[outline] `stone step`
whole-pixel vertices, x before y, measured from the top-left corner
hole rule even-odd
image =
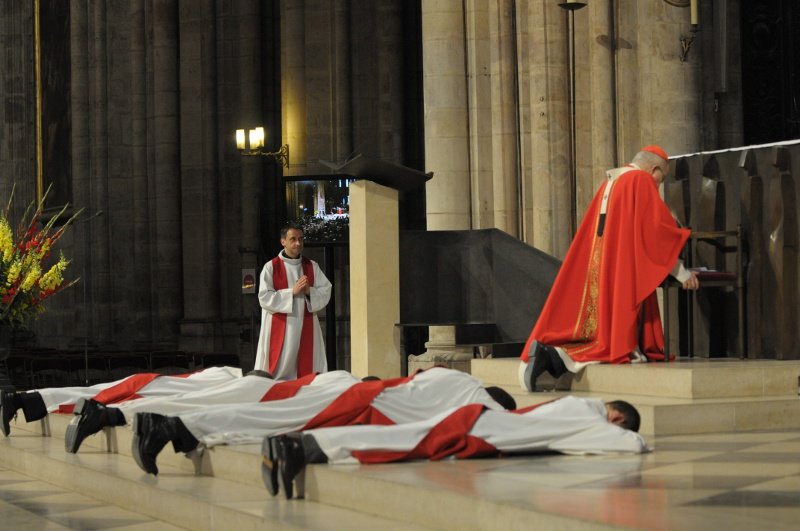
[[[636,406],[642,417],[641,433],[648,435],[668,435],[747,431],[769,429],[800,429],[800,399],[798,395],[798,373],[800,362],[735,360],[725,363],[704,361],[620,366],[602,365],[585,367],[585,374],[573,379],[563,378],[556,382],[547,375],[540,380],[545,388],[557,387],[553,392],[528,393],[522,390],[518,382],[519,360],[475,360],[472,366],[472,374],[488,385],[499,385],[508,390],[515,398],[519,407],[535,404],[569,394],[606,400],[623,399]],[[705,381],[712,389],[697,389],[687,397],[685,391]],[[651,386],[640,386],[636,381],[649,381]],[[730,389],[743,389],[740,395],[733,394]]]
[[[281,496],[271,498],[264,488],[217,477],[193,474],[173,466],[171,461],[159,457],[159,477],[144,474],[128,455],[105,451],[95,447],[101,437],[75,455],[65,453],[61,438],[44,436],[14,424],[11,437],[0,440],[0,465],[90,497],[189,529],[359,529],[402,530],[425,529],[544,529],[603,530],[617,527],[544,509],[540,503],[533,507],[524,492],[528,482],[516,467],[546,466],[547,457],[520,457],[509,461],[493,460],[426,462],[380,465],[311,465],[306,470],[306,500],[286,500]],[[220,446],[209,452],[209,471],[222,472],[218,459],[227,454],[227,463],[239,459],[236,469],[258,468],[256,448]],[[469,487],[486,473],[512,466],[505,480],[484,489]],[[54,416],[50,429],[64,421]]]
[[[606,393],[693,399],[776,397],[797,396],[800,377],[800,360],[775,360],[695,359],[666,363],[652,363],[617,365],[602,364],[589,366],[571,378],[571,391]],[[470,373],[482,380],[506,387],[518,386],[519,359],[473,359]]]
[[[122,441],[130,430],[115,428],[108,442],[105,434],[98,434],[86,440],[77,455],[64,452],[63,433],[69,419],[68,415],[51,415],[47,423],[12,422],[11,436],[0,440],[0,465],[24,474],[105,502],[189,529],[364,529],[458,529],[471,530],[490,529],[564,528],[579,530],[614,529],[596,521],[585,521],[530,505],[524,496],[510,496],[510,492],[524,493],[526,481],[518,472],[511,472],[503,488],[475,489],[468,487],[485,473],[503,466],[523,467],[540,465],[546,457],[521,457],[508,462],[493,460],[426,462],[380,465],[312,465],[306,468],[306,500],[286,500],[281,496],[272,498],[260,482],[260,451],[257,445],[219,446],[207,452],[203,459],[204,474],[195,475],[187,458],[171,456],[167,449],[159,457],[159,476],[146,475],[136,466]],[[118,452],[105,450],[117,446]]]
[[[141,471],[130,456],[89,448],[76,454],[65,453],[62,439],[13,428],[11,436],[0,441],[0,465],[20,473],[116,506],[155,518],[183,528],[198,530],[233,529],[238,531],[264,529],[379,529],[383,530],[424,529],[429,527],[323,504],[312,500],[286,500],[283,496],[271,497],[262,485],[258,487],[239,482],[206,475],[197,475],[175,468],[166,460],[159,459],[159,474],[156,478]],[[245,452],[239,451],[240,466],[258,470],[259,461],[254,451]],[[215,460],[219,453],[210,458],[213,470],[222,468]]]

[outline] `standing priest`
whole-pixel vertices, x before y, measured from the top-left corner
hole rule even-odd
[[[519,375],[522,386],[531,391],[536,391],[536,379],[546,371],[557,377],[567,371],[576,372],[590,363],[622,363],[664,358],[663,335],[655,290],[670,273],[687,289],[696,289],[700,286],[696,274],[685,269],[678,256],[690,234],[688,229],[680,229],[657,190],[669,171],[668,156],[659,146],[647,146],[642,149],[627,166],[608,171],[606,179],[590,204],[558,274],[547,300],[522,353]]]
[[[266,371],[279,380],[289,380],[316,372],[326,372],[327,364],[322,332],[316,313],[325,307],[329,302],[332,286],[316,262],[303,256],[304,236],[301,227],[288,225],[281,230],[280,241],[283,249],[275,258],[265,264],[260,277],[259,302],[262,308],[262,318],[255,365],[255,369]]]

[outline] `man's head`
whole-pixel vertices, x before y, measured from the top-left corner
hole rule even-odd
[[[661,184],[669,173],[669,168],[668,157],[665,151],[661,147],[654,145],[643,147],[640,152],[636,154],[632,161],[636,166],[652,175],[657,184]]]
[[[299,258],[303,250],[304,242],[303,231],[298,225],[288,224],[281,229],[281,235],[280,242],[283,247],[285,255],[291,258]]]
[[[491,397],[493,399],[497,402],[507,410],[515,410],[517,406],[515,401],[513,397],[506,391],[499,387],[493,386],[491,387],[486,387],[486,390]]]
[[[605,403],[607,414],[608,422],[618,425],[623,428],[636,432],[638,432],[640,425],[640,417],[639,413],[633,405],[625,401],[617,400]]]

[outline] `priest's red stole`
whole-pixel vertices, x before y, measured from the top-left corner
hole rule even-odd
[[[439,460],[449,456],[454,456],[460,459],[498,454],[497,448],[484,440],[468,434],[486,407],[480,404],[472,404],[459,408],[436,424],[416,446],[411,451],[365,450],[352,452],[353,457],[362,463],[382,463],[427,458],[431,460]]]
[[[304,314],[297,360],[297,378],[313,373],[313,316],[304,301]],[[282,349],[286,328],[287,314],[273,312],[270,332],[269,347],[269,373],[275,374]],[[285,267],[280,257],[276,257],[272,261],[273,287],[277,290],[289,288]],[[303,256],[302,261],[303,274],[308,277],[310,286],[314,286],[314,271],[312,262]]]

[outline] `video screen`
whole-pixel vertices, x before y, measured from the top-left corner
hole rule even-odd
[[[299,219],[311,217],[327,220],[331,220],[349,217],[349,186],[355,179],[342,178],[331,180],[301,180],[286,182],[286,195],[287,215],[288,219]]]

